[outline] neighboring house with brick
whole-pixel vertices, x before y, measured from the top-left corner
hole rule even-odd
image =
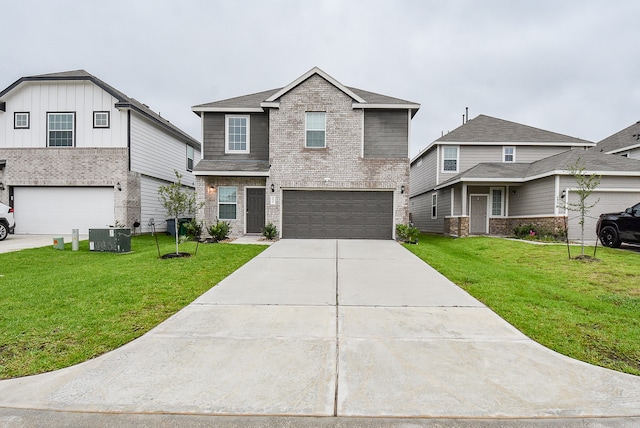
[[[154,219],[158,230],[166,230],[166,213],[158,198],[158,187],[175,181],[175,170],[183,175],[183,184],[195,189],[195,179],[190,171],[200,158],[200,143],[140,102],[128,96],[83,70],[73,71],[20,78],[0,93],[0,200],[15,207],[16,233],[39,234],[54,234],[69,233],[76,228],[87,234],[89,229],[119,224],[129,227],[139,221],[141,231],[150,231],[149,220]]]
[[[274,224],[283,238],[365,238],[390,239],[395,236],[395,225],[408,222],[409,146],[411,120],[419,108],[419,104],[346,86],[319,69],[315,68],[281,88],[195,106],[191,109],[202,118],[203,138],[203,158],[194,169],[199,200],[206,203],[197,216],[208,225],[219,219],[230,222],[233,236],[260,233],[267,222]]]
[[[410,207],[412,222],[422,231],[462,236],[480,234],[508,234],[514,225],[527,222],[543,222],[554,226],[560,221],[561,214],[555,203],[560,191],[558,186],[537,188],[540,183],[556,183],[556,178],[546,175],[548,171],[542,172],[540,177],[528,176],[526,172],[533,162],[573,149],[580,150],[595,146],[592,142],[484,115],[480,115],[436,140],[419,153],[411,162]]]

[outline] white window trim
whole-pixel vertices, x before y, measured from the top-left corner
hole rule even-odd
[[[501,187],[490,187],[489,204],[490,211],[489,212],[489,217],[496,218],[501,217],[505,217],[505,189]],[[500,214],[498,215],[493,214],[493,191],[500,191],[501,195],[501,201]]]
[[[93,114],[93,128],[100,129],[105,129],[110,128],[110,112],[108,111],[94,111]],[[106,115],[106,125],[98,125],[97,122],[97,116],[99,115],[102,114]]]
[[[460,166],[460,146],[456,146],[444,145],[446,146],[441,146],[442,148],[442,154],[441,167],[440,169],[442,173],[458,173]],[[456,150],[456,167],[455,171],[449,170],[445,170],[444,166],[446,160],[452,160],[450,159],[446,159],[445,156],[445,148],[455,148]]]
[[[431,198],[431,219],[437,219],[437,193],[432,193]],[[434,214],[435,211],[435,216]]]
[[[305,111],[305,148],[314,149],[324,149],[327,147],[327,143],[326,120],[326,111]],[[324,133],[324,145],[320,147],[314,146],[309,146],[307,139],[307,131],[319,131],[322,130]],[[323,129],[311,129],[308,126],[308,113],[324,113],[324,125]]]
[[[502,161],[505,163],[515,163],[516,161],[516,147],[514,146],[503,146],[502,155]],[[509,161],[506,160],[506,154],[507,156],[506,150],[510,148],[513,149],[513,160]]]
[[[246,154],[250,153],[250,115],[225,115],[225,154]],[[229,149],[229,118],[242,118],[246,119],[246,150],[233,150]]]
[[[14,115],[14,129],[29,129],[30,127],[30,113],[28,112],[15,112]],[[26,117],[26,126],[19,126],[18,123],[18,117],[21,116]]]
[[[75,147],[76,141],[76,116],[75,112],[47,112],[46,117],[46,139],[47,147]],[[52,131],[49,127],[50,123],[49,119],[51,115],[66,115],[68,114],[72,115],[73,119],[73,126],[71,130],[72,136],[72,144],[69,146],[50,146],[50,132]]]
[[[236,186],[220,186],[218,187],[217,198],[217,206],[218,210],[217,217],[220,220],[237,220],[238,216],[238,187]],[[228,202],[220,202],[220,193],[221,195],[220,189],[223,188],[231,188],[235,189],[236,197],[236,199],[234,203]],[[220,217],[220,205],[236,205],[235,216],[234,218],[224,218],[224,219]]]

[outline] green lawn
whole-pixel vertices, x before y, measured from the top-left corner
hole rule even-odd
[[[640,253],[599,247],[596,256],[601,261],[593,262],[569,260],[566,245],[535,245],[524,242],[482,237],[456,239],[440,236],[420,235],[419,245],[405,245],[408,249],[481,301],[529,337],[558,352],[583,361],[640,376]],[[580,247],[571,247],[572,257],[580,254]],[[586,254],[594,255],[592,247],[587,249]]]
[[[132,238],[132,254],[89,252],[87,240],[80,242],[80,250],[74,253],[68,243],[64,252],[47,247],[0,254],[0,379],[16,377],[44,372],[76,364],[116,348],[140,336],[188,304],[266,248],[258,245],[201,244],[195,257],[163,260],[159,259],[154,236],[145,235]],[[171,237],[159,235],[161,254],[175,252],[175,241]],[[180,252],[194,252],[196,243],[188,242],[180,245]]]

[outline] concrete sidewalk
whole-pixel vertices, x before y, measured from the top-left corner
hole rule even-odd
[[[216,425],[239,421],[237,426],[280,426],[383,426],[381,417],[417,426],[444,420],[450,426],[521,426],[544,417],[546,426],[585,426],[579,421],[590,421],[602,426],[632,426],[640,415],[640,378],[585,364],[559,355],[530,340],[394,241],[281,240],[148,334],[115,351],[73,367],[46,374],[0,382],[0,425],[27,426],[21,423],[51,414],[51,421],[64,415],[118,414],[139,422],[140,415],[167,413],[175,415],[224,416]]]

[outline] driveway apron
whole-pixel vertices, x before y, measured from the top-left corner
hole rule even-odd
[[[476,300],[394,241],[326,240],[281,240],[143,337],[98,358],[70,368],[31,377],[0,381],[0,407],[82,412],[165,413],[190,414],[464,418],[471,417],[535,418],[540,417],[617,417],[640,416],[640,378],[585,364],[558,354],[530,340]]]

